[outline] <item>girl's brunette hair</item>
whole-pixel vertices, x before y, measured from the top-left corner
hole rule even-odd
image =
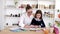
[[[34,17],[35,17],[35,19],[37,14],[41,14],[40,20],[41,18],[42,20],[42,11],[41,10],[37,10]]]

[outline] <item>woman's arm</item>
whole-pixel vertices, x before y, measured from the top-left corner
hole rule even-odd
[[[20,21],[19,26],[24,27],[26,25],[22,22],[24,21],[24,17],[23,14],[20,18]]]
[[[31,28],[37,28],[40,27],[36,25],[36,21],[33,17],[31,24],[30,25]]]

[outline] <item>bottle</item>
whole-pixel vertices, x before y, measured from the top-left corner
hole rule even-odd
[[[51,23],[49,23],[49,27],[51,27]]]
[[[15,14],[15,17],[17,17],[17,14]]]
[[[42,30],[44,31],[44,34],[49,34],[49,30],[47,29]]]
[[[12,14],[9,16],[12,17]]]
[[[18,14],[18,17],[20,17],[20,14]]]

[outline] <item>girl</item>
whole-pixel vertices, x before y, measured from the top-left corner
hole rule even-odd
[[[44,22],[42,18],[42,14],[41,10],[37,10],[35,15],[33,19],[32,20],[31,25],[34,27],[45,27],[45,26]]]

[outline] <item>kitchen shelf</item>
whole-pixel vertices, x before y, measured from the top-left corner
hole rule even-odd
[[[40,10],[41,8],[44,9],[55,9],[55,1],[47,0],[38,0],[38,5]]]
[[[7,17],[11,17],[9,16],[4,16]],[[21,17],[17,17],[15,18],[19,18]]]
[[[60,18],[55,18],[56,21],[60,21]]]
[[[15,16],[5,15],[5,17],[17,17],[19,16]]]

